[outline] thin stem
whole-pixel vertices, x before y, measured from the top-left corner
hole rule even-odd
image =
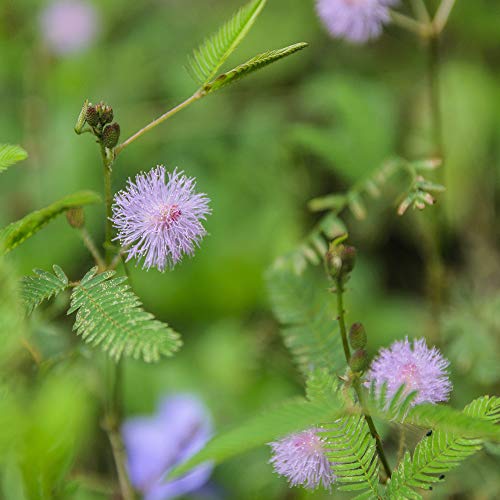
[[[424,0],[412,0],[412,6],[416,16],[423,22],[425,23],[429,23],[431,22],[431,18],[428,10],[425,4]]]
[[[345,316],[345,312],[343,304],[343,293],[344,291],[342,282],[339,280],[337,280],[336,288],[337,302],[337,319],[339,323],[342,342],[346,361],[349,365],[351,355],[349,346],[347,338],[347,333],[344,316]]]
[[[439,42],[438,36],[434,36],[429,39],[428,71],[429,97],[431,110],[432,128],[432,134],[434,138],[434,150],[432,154],[442,158],[443,152],[443,138],[442,115],[441,104],[440,81],[440,65]],[[444,168],[439,169],[443,173]]]
[[[114,152],[116,157],[124,149],[133,142],[147,132],[163,122],[183,109],[201,98],[206,94],[202,90],[198,90],[197,92],[187,99],[181,103],[154,120],[131,136],[122,143],[115,148]]]
[[[432,32],[432,25],[418,21],[414,19],[399,12],[391,10],[390,13],[391,19],[393,23],[424,38],[429,36]]]
[[[105,196],[106,215],[105,232],[105,240],[104,245],[106,256],[106,264],[109,264],[111,258],[110,251],[113,230],[111,218],[112,216],[112,188],[111,179],[113,158],[108,155],[105,147],[101,144],[101,153],[103,165],[104,186]]]
[[[450,15],[455,3],[455,0],[442,0],[442,1],[437,11],[433,21],[434,31],[437,36],[442,32],[448,21]]]
[[[365,420],[370,430],[371,435],[375,440],[377,453],[384,468],[387,478],[391,477],[392,473],[384,451],[382,443],[372,418],[369,414],[364,403],[363,392],[361,387],[359,378],[357,376],[353,382],[353,386],[363,410]],[[337,308],[338,320],[347,364],[349,364],[350,358],[350,353],[349,346],[347,342],[347,332],[345,318],[345,313],[343,305],[343,295],[344,291],[343,284],[341,279],[336,279]]]
[[[105,429],[109,439],[117,471],[121,494],[124,500],[135,500],[135,494],[129,479],[126,467],[126,453],[117,421],[113,416],[108,415],[104,424]]]
[[[81,237],[84,244],[87,248],[91,254],[100,271],[104,270],[106,268],[106,264],[94,242],[91,236],[85,227],[79,228],[79,233]]]

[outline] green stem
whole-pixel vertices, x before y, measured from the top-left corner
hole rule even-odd
[[[439,35],[443,30],[447,23],[452,10],[454,6],[456,0],[442,0],[442,1],[435,16],[433,21],[434,31],[436,35]]]
[[[104,186],[105,196],[106,217],[105,230],[105,240],[104,244],[106,259],[106,264],[109,264],[111,259],[111,254],[110,250],[112,239],[112,234],[113,228],[111,219],[112,215],[112,186],[111,181],[113,158],[108,155],[105,147],[101,143],[101,154],[103,165]]]
[[[116,156],[122,152],[126,147],[150,130],[154,128],[169,118],[199,99],[206,95],[203,90],[198,90],[197,92],[187,99],[181,103],[154,120],[131,136],[122,143],[115,148],[114,152]]]
[[[99,269],[99,272],[103,271],[106,268],[106,264],[92,238],[85,227],[79,228],[79,233],[81,237],[84,244],[91,254],[93,258]]]
[[[112,451],[119,482],[121,494],[124,500],[135,500],[135,494],[129,478],[126,466],[126,452],[123,443],[120,431],[121,414],[122,376],[122,364],[119,362],[110,366],[105,404],[105,414],[103,426],[108,436]],[[114,159],[114,154],[108,150],[101,143],[101,153],[103,168],[105,199],[106,212],[105,235],[104,247],[106,256],[104,269],[110,269],[111,257],[111,245],[113,230],[111,219],[112,213],[112,166]]]
[[[377,453],[385,471],[387,478],[391,477],[392,473],[384,451],[382,443],[372,418],[366,409],[366,406],[364,402],[363,393],[359,378],[356,376],[353,382],[353,386],[363,410],[365,420],[370,430],[371,435],[375,440]],[[342,279],[336,279],[337,308],[338,320],[347,364],[349,364],[350,358],[350,352],[347,340],[347,332],[345,318],[345,311],[343,305],[343,295],[344,291]]]
[[[424,23],[416,20],[399,12],[391,10],[390,14],[392,22],[400,27],[416,34],[424,38],[429,36],[432,32],[432,27],[430,23]]]
[[[346,361],[349,365],[351,355],[347,337],[347,332],[345,322],[345,312],[343,302],[343,294],[344,290],[341,280],[337,280],[336,286],[337,304],[337,312],[338,316],[337,319],[339,323],[342,341]]]
[[[431,18],[429,14],[429,12],[425,4],[424,0],[412,0],[412,6],[416,16],[420,20],[425,23],[429,23],[431,22]]]

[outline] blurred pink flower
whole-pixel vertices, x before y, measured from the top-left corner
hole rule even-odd
[[[40,26],[43,38],[51,50],[55,53],[61,55],[65,55],[81,51],[88,47],[96,37],[100,27],[100,19],[93,5],[83,0],[61,0],[50,3],[42,12],[40,18]]]

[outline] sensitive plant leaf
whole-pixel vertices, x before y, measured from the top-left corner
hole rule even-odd
[[[6,254],[36,233],[58,215],[72,208],[80,207],[84,205],[100,203],[101,199],[99,195],[91,191],[80,191],[63,198],[42,209],[31,213],[19,220],[12,223],[0,231],[0,255]]]
[[[220,75],[213,81],[204,85],[203,89],[207,94],[220,89],[256,71],[296,52],[303,49],[309,45],[302,42],[283,48],[265,52],[256,56],[244,63],[227,72]]]
[[[285,343],[291,352],[302,373],[308,375],[312,369],[325,369],[331,374],[342,370],[345,364],[343,356],[332,297],[327,292],[328,283],[318,281],[313,273],[309,273],[299,276],[284,262],[276,264],[267,274],[266,279],[272,306],[274,313],[282,325],[282,335]]]
[[[439,430],[434,430],[430,435],[426,435],[417,445],[412,455],[408,451],[394,472],[387,489],[388,498],[420,498],[419,494],[414,492],[411,488],[432,489],[433,484],[443,481],[445,473],[459,466],[465,459],[479,451],[485,442],[480,438],[468,437],[461,434]],[[475,400],[464,408],[463,414],[471,418],[479,419],[494,425],[500,421],[500,398],[485,396]]]
[[[69,282],[68,278],[59,266],[53,265],[54,274],[40,269],[33,269],[34,275],[24,277],[21,282],[21,293],[27,310],[27,314],[31,314],[33,310],[45,300],[47,300],[65,290],[69,286]]]
[[[25,160],[28,156],[27,152],[24,149],[17,145],[4,144],[0,144],[0,173],[5,170],[9,167],[21,161]]]
[[[371,498],[378,498],[379,486],[379,462],[376,450],[376,443],[363,416],[344,417],[327,427],[322,434],[327,440],[329,449],[328,458],[334,464],[332,468],[337,477],[336,481],[340,490],[352,491],[367,490],[372,494]]]
[[[172,470],[170,477],[177,477],[199,464],[208,461],[220,463],[233,457],[282,437],[293,432],[297,432],[325,422],[330,422],[338,419],[342,412],[342,403],[338,400],[325,401],[312,403],[300,398],[298,398],[287,402],[276,408],[254,417],[234,429],[215,437],[207,444],[205,448],[184,463]]]
[[[122,355],[132,357],[136,359],[141,358],[146,362],[157,362],[161,356],[170,356],[179,349],[181,343],[178,334],[166,324],[155,319],[153,315],[144,311],[140,299],[131,291],[129,286],[125,282],[127,277],[115,277],[115,271],[108,271],[97,275],[97,268],[92,268],[75,287],[72,293],[69,314],[77,312],[75,324],[73,328],[77,334],[82,336],[83,340],[93,346],[98,346],[117,362]]]
[[[266,0],[254,0],[243,7],[226,23],[213,35],[209,38],[197,49],[193,53],[188,62],[188,68],[194,79],[203,86],[210,82],[216,74],[218,70],[245,37],[255,22],[258,16],[266,4]]]
[[[391,399],[385,398],[385,391],[374,392],[374,385],[365,401],[370,414],[388,422],[414,425],[427,429],[439,430],[470,438],[479,438],[496,442],[500,442],[500,427],[487,420],[478,417],[468,412],[462,412],[445,405],[436,405],[427,403],[410,406],[415,396],[415,392],[408,393],[402,385]],[[498,405],[497,411],[500,411],[500,398],[491,397],[492,406]]]

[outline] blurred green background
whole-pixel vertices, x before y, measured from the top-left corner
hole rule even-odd
[[[132,270],[132,283],[147,309],[182,333],[185,346],[176,357],[154,366],[126,362],[125,407],[127,415],[153,412],[158,397],[173,391],[192,391],[200,395],[212,411],[219,430],[290,395],[301,394],[302,382],[282,344],[265,289],[264,273],[276,257],[296,247],[316,220],[305,207],[311,197],[343,190],[366,176],[394,153],[414,159],[431,153],[425,46],[413,36],[391,26],[379,41],[360,48],[330,39],[316,17],[313,0],[270,0],[253,30],[229,62],[236,64],[256,53],[307,40],[311,47],[217,94],[200,101],[130,146],[114,165],[114,190],[123,188],[128,177],[159,164],[179,168],[198,178],[198,187],[212,198],[213,213],[207,223],[209,235],[193,259],[187,259],[172,272]],[[89,135],[77,136],[72,130],[84,98],[111,103],[124,138],[191,94],[196,88],[184,68],[187,54],[230,15],[240,3],[228,0],[160,0],[92,2],[102,20],[97,37],[85,51],[61,56],[52,53],[43,39],[38,18],[49,2],[30,0],[2,0],[0,7],[0,142],[19,143],[29,151],[29,160],[3,174],[0,181],[0,227],[77,189],[103,190],[99,152]],[[443,39],[441,78],[447,193],[439,199],[439,207],[447,213],[446,257],[450,268],[450,305],[444,317],[441,345],[452,362],[453,404],[460,407],[478,395],[498,392],[499,316],[498,212],[500,141],[500,4],[494,0],[458,1]],[[398,219],[395,213],[397,189],[388,189],[380,201],[368,202],[369,216],[360,223],[347,214],[347,223],[360,256],[347,300],[350,321],[363,320],[368,331],[371,354],[396,338],[425,335],[428,312],[425,295],[423,258],[411,215]],[[106,475],[111,468],[104,435],[97,431],[97,415],[89,353],[83,350],[84,358],[64,363],[49,372],[85,380],[86,395],[74,394],[69,386],[43,388],[55,397],[46,422],[65,410],[66,394],[77,399],[70,411],[86,406],[80,431],[83,444],[72,474]],[[93,265],[75,233],[61,216],[8,257],[21,275],[57,263],[75,280]],[[217,468],[213,480],[228,499],[325,497],[288,489],[285,482],[273,474],[264,448]],[[496,498],[498,463],[492,448],[470,460],[433,493],[432,498]],[[68,335],[70,324],[58,302],[36,316],[31,326],[40,345],[51,354],[76,341]],[[103,240],[103,207],[86,209],[89,229],[97,240]],[[16,470],[6,466],[3,476],[4,498],[15,498]],[[71,498],[102,498],[87,485],[71,493]],[[21,383],[25,387],[34,375],[30,372]]]

